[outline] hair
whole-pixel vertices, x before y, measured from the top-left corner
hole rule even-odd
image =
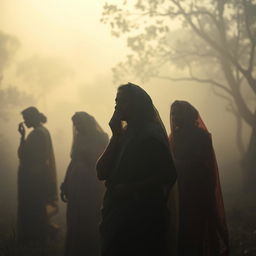
[[[39,112],[39,111],[36,107],[32,106],[30,107],[29,107],[25,109],[21,112],[23,116],[26,116],[27,117],[32,121],[36,123],[45,123],[47,122],[47,118],[43,113]]]
[[[41,124],[42,123],[46,123],[47,121],[47,117],[42,113],[39,114],[40,116],[39,115],[40,119]]]

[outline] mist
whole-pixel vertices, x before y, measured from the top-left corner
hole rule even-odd
[[[72,141],[72,127],[71,116],[78,111],[85,111],[94,116],[104,130],[111,136],[111,132],[108,123],[114,110],[116,90],[120,83],[113,82],[112,68],[130,52],[124,40],[112,37],[108,27],[100,22],[104,1],[62,0],[22,0],[1,0],[0,5],[0,149],[0,223],[1,235],[7,236],[14,230],[16,223],[17,191],[17,172],[18,164],[17,149],[19,144],[18,123],[22,122],[21,110],[34,104],[48,119],[46,126],[51,133],[56,160],[59,186],[63,180],[70,157]],[[224,197],[227,206],[230,211],[235,207],[234,193],[243,186],[243,172],[240,165],[241,153],[236,141],[236,119],[230,112],[226,102],[215,94],[208,85],[184,82],[179,83],[154,79],[142,82],[134,76],[127,76],[121,83],[131,82],[139,85],[145,89],[152,98],[155,106],[158,110],[168,133],[170,133],[169,114],[171,103],[178,99],[191,102],[198,110],[212,136],[219,167]],[[65,206],[60,200],[61,210],[56,219],[65,233]],[[250,127],[245,124],[243,130],[243,146],[247,146],[251,132]],[[183,71],[173,69],[174,73]],[[253,107],[254,103],[254,97],[251,101]]]

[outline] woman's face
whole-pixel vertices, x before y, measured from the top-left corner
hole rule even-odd
[[[76,119],[72,119],[74,127],[76,128],[77,132],[78,132],[82,133],[85,129],[84,125],[78,120]]]
[[[181,128],[184,124],[183,110],[182,112],[181,109],[176,106],[172,106],[171,109],[170,117],[171,119],[171,123],[174,127],[178,127]]]
[[[22,114],[23,118],[25,124],[27,128],[29,128],[33,127],[33,123],[32,119],[28,116],[24,114],[23,115]]]
[[[193,111],[190,111],[190,109],[185,108],[182,106],[177,105],[173,105],[171,108],[171,112],[170,115],[172,126],[175,128],[180,128],[178,129],[185,128],[190,128],[194,126],[195,126],[195,122],[196,120]]]
[[[115,109],[119,112],[121,120],[123,121],[127,121],[131,119],[133,112],[133,105],[131,101],[130,97],[128,97],[126,93],[122,90],[118,90],[115,101],[116,102]]]

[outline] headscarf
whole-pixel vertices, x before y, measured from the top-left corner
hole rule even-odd
[[[136,148],[138,144],[149,138],[156,140],[163,145],[166,149],[171,155],[167,134],[164,126],[157,110],[154,106],[152,100],[148,94],[142,88],[137,85],[130,83],[119,86],[118,90],[123,90],[123,93],[127,93],[131,99],[133,103],[133,120],[132,129],[129,124],[125,128],[118,146],[119,148],[113,164],[113,169],[110,176],[109,176],[105,186],[110,187],[117,182],[116,181],[120,175],[119,170],[120,163],[124,153],[125,153],[127,148],[132,146],[132,147]],[[168,186],[166,193],[167,195],[169,187]]]
[[[94,117],[85,112],[81,111],[76,113],[72,116],[72,120],[77,123],[79,123],[79,131],[74,124],[73,129],[73,142],[71,152],[71,158],[78,157],[82,158],[88,154],[96,154],[96,159],[103,150],[107,143],[108,139],[107,135],[100,126]]]
[[[126,92],[129,97],[133,100],[135,121],[137,124],[135,133],[140,133],[142,137],[150,135],[156,138],[169,148],[168,142],[168,138],[167,133],[164,126],[159,114],[153,103],[151,98],[144,89],[137,85],[130,83],[119,86],[118,90],[122,90]]]
[[[211,211],[212,211],[209,222],[215,226],[214,234],[211,234],[211,237],[217,236],[216,239],[219,240],[219,244],[224,244],[224,251],[219,255],[226,255],[229,250],[229,237],[225,213],[224,205],[219,176],[219,172],[216,158],[214,150],[212,143],[211,136],[199,113],[197,109],[188,102],[186,101],[177,101],[172,104],[171,108],[174,107],[178,108],[180,114],[185,121],[184,126],[190,122],[193,124],[193,128],[202,130],[209,135],[210,143],[209,149],[210,154],[209,159],[205,159],[208,163],[209,169],[211,173],[212,180],[209,182],[213,183],[208,185],[213,188],[211,200],[214,200],[211,203],[212,207]],[[170,133],[169,139],[172,149],[175,147],[175,134],[177,130],[177,125],[171,121],[172,118],[170,118],[171,134]],[[170,112],[170,117],[172,115]]]
[[[188,102],[187,101],[177,100],[172,104],[171,108],[176,107],[174,108],[179,108],[180,114],[181,114],[183,119],[188,122],[193,122],[195,127],[200,128],[207,132],[208,134],[208,131],[204,123],[199,114],[198,110]],[[172,134],[176,129],[177,127],[177,125],[171,121],[171,112],[170,115],[170,120],[171,124],[170,125]]]

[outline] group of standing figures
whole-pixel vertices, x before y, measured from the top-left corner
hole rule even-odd
[[[183,101],[175,101],[171,106],[170,116],[171,132],[169,137],[149,95],[139,86],[129,83],[118,87],[115,110],[109,124],[113,134],[109,142],[107,135],[100,127],[94,118],[85,112],[77,112],[72,118],[74,129],[74,136],[70,161],[64,181],[61,186],[61,199],[67,203],[67,227],[65,256],[146,256],[150,255],[159,256],[175,255],[182,256],[210,256],[229,255],[229,241],[217,164],[210,135],[198,112],[190,103]],[[29,107],[22,112],[26,126],[35,128],[25,139],[25,127],[20,123],[21,142],[18,152],[20,163],[18,178],[18,238],[20,242],[46,241],[54,227],[49,218],[58,211],[56,172],[52,145],[48,130],[42,125],[47,119],[34,107]]]

